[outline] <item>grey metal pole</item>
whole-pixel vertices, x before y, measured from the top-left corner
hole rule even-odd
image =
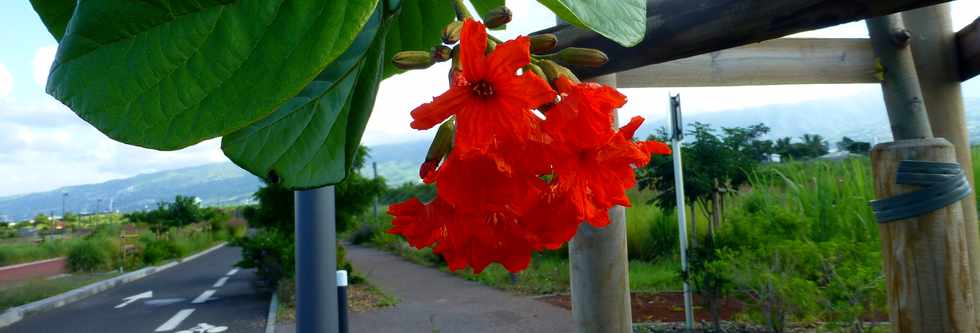
[[[683,130],[680,103],[680,95],[670,96],[671,122],[671,130],[672,153],[674,173],[677,210],[678,217],[680,252],[682,270],[685,276],[683,283],[684,304],[685,312],[685,326],[688,331],[693,330],[693,302],[691,289],[687,278],[688,264],[686,252],[688,247],[687,240],[686,213],[682,163],[681,153],[683,137]]]
[[[295,192],[296,310],[296,332],[338,333],[338,322],[338,305],[336,276],[335,195],[333,186]]]
[[[378,204],[379,206],[378,198],[379,197],[375,196],[373,202],[373,217],[376,222],[378,219]],[[377,163],[376,162],[372,162],[373,172],[373,178],[376,180],[378,177],[377,167]]]

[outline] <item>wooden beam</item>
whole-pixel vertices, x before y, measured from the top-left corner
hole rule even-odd
[[[960,78],[961,81],[966,81],[980,74],[980,17],[977,20],[957,33],[957,41],[959,58]]]
[[[758,85],[863,83],[876,83],[874,54],[869,40],[865,38],[831,39],[799,38],[782,38],[654,65],[645,66],[617,73],[619,88],[737,86]]]
[[[796,33],[947,2],[951,0],[777,0],[647,0],[647,30],[645,39],[634,47],[628,49],[590,31],[567,25],[561,25],[540,31],[537,33],[555,33],[558,37],[558,49],[571,46],[595,48],[606,52],[613,61],[597,69],[575,68],[576,72],[583,78],[623,71],[647,65],[669,61],[777,38]]]
[[[911,46],[914,61],[931,128],[935,137],[944,138],[955,146],[956,160],[963,170],[973,170],[972,154],[966,122],[964,102],[960,80],[956,42],[952,21],[950,3],[903,12],[903,16],[906,26],[913,34]],[[980,263],[980,229],[978,229],[978,215],[975,191],[959,202],[963,209],[963,235],[967,243],[966,254],[969,265],[969,277],[973,292],[974,312],[980,301]],[[973,172],[964,173],[972,189],[976,188]],[[980,331],[980,318],[975,314],[975,322],[974,331]]]

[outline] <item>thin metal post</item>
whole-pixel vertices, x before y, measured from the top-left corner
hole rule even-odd
[[[693,302],[691,289],[688,280],[687,241],[685,195],[684,190],[682,160],[681,155],[683,136],[683,131],[680,102],[680,95],[670,96],[671,120],[671,136],[676,198],[679,230],[680,253],[682,269],[684,273],[683,289],[684,297],[685,319],[685,326],[688,331],[693,330]]]
[[[375,196],[373,202],[373,217],[376,222],[378,219],[378,207],[379,203],[378,200],[378,196]],[[376,162],[372,162],[373,172],[373,179],[377,180],[378,176],[377,168],[377,164]]]
[[[335,196],[333,185],[316,189],[295,192],[296,310],[296,332],[338,333],[338,299],[336,275]]]
[[[337,288],[339,315],[338,319],[339,333],[349,333],[348,314],[348,272],[345,270],[337,270]]]

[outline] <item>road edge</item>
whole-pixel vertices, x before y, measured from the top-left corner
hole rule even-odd
[[[54,309],[73,303],[116,286],[131,282],[197,258],[214,251],[225,246],[228,242],[223,242],[212,247],[189,256],[175,260],[159,266],[153,266],[144,268],[109,279],[97,282],[37,301],[8,309],[0,314],[0,328],[8,326],[21,320],[29,315]]]
[[[276,333],[276,327],[278,307],[278,292],[273,292],[271,297],[269,311],[267,317],[267,321],[265,329],[265,333]]]

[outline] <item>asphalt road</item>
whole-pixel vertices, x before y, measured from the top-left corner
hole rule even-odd
[[[253,270],[236,269],[232,266],[240,259],[240,249],[226,246],[215,251],[136,281],[113,288],[75,303],[53,310],[30,316],[10,326],[0,329],[0,333],[33,333],[66,332],[76,333],[147,332],[180,332],[186,330],[194,333],[217,332],[239,333],[264,332],[269,305],[270,294],[253,289],[253,281],[256,277]],[[217,327],[210,330],[193,329],[201,323]]]

